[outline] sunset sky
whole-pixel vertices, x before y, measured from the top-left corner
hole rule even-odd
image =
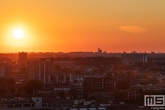
[[[17,52],[21,51],[34,52],[51,52],[59,52],[82,51],[97,51],[97,48],[100,48],[105,51],[110,52],[122,52],[124,51],[129,52],[135,50],[139,52],[149,52],[153,51],[158,52],[165,52],[165,0],[0,0],[0,52]],[[13,36],[13,31],[18,28],[24,30],[24,38],[20,39],[15,39]]]

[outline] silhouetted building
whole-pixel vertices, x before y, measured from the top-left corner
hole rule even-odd
[[[12,74],[12,65],[10,64],[5,63],[1,63],[0,66],[0,77],[8,78],[12,78],[13,77]]]
[[[158,82],[156,78],[154,77],[139,77],[141,76],[135,78],[135,82],[136,84],[145,85],[156,85]]]
[[[94,78],[95,77],[91,78],[84,78],[84,85],[83,83],[84,89],[83,87],[84,91],[84,97],[88,98],[93,96],[100,100],[114,100],[114,91],[113,91],[116,85],[115,84],[113,78],[104,78],[102,77],[98,78],[100,77]]]
[[[51,83],[51,76],[53,76],[53,67],[54,59],[52,58],[41,58],[39,61],[39,81],[43,82],[44,84],[47,83]]]
[[[39,61],[36,59],[28,59],[27,66],[28,79],[30,80],[34,79],[33,80],[35,79],[38,80],[39,78]]]
[[[98,49],[98,53],[102,53],[102,51],[99,47]]]
[[[130,63],[143,62],[147,62],[147,54],[145,53],[138,53],[134,52],[132,53],[123,53],[121,57],[122,64],[123,63]]]
[[[39,58],[41,59],[37,59],[29,60],[28,63],[27,68],[29,79],[36,79],[40,81],[45,84],[47,83],[51,83],[53,80],[51,76],[53,76],[54,70],[53,65],[54,67],[54,59],[52,58]]]
[[[73,62],[67,61],[62,61],[64,62],[60,61],[62,62],[58,61],[55,61],[54,58],[41,58],[37,59],[28,59],[27,67],[28,77],[29,81],[31,79],[35,79],[40,81],[44,83],[44,84],[51,83],[69,83],[69,82],[74,80],[74,75],[70,73],[65,72],[61,74],[61,71],[58,71],[58,73],[55,69],[55,65],[58,64],[62,65],[63,66],[67,67],[67,65],[69,65]]]
[[[23,52],[20,53],[19,51],[18,60],[18,66],[20,70],[26,68],[27,64],[27,53]]]
[[[69,83],[70,82],[71,74],[56,74],[55,73],[54,78],[55,83]]]

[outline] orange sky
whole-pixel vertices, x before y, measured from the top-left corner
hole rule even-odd
[[[98,47],[108,52],[121,52],[125,51],[129,52],[135,50],[141,52],[148,52],[152,51],[159,52],[165,52],[165,0],[87,0],[36,0],[1,0],[0,3],[0,52],[8,52],[29,51],[27,52],[42,51],[64,52],[75,51],[97,51]],[[24,38],[19,40],[14,38],[12,34],[15,28],[21,28],[24,32]]]

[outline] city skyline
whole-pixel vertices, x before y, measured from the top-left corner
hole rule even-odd
[[[1,14],[0,23],[1,23],[0,30],[0,53],[7,52],[7,53],[24,51],[29,52],[68,52],[79,51],[86,52],[97,51],[98,47],[108,52],[130,52],[134,50],[138,52],[164,52],[165,44],[164,46],[165,34],[165,20],[165,1],[161,0],[144,0],[146,1],[118,0],[112,1],[106,0],[102,1],[98,0],[83,1],[85,0],[72,1],[48,0],[50,1],[39,0],[31,1],[33,0],[24,1],[20,0],[14,1],[6,0],[4,1],[0,1],[0,16]],[[24,33],[22,39],[18,39],[20,36],[13,37],[14,31],[17,29],[21,29]]]

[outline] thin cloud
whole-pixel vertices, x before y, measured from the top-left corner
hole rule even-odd
[[[121,27],[117,27],[120,29],[127,32],[136,33],[143,33],[147,30],[145,28],[137,26],[119,26]]]

